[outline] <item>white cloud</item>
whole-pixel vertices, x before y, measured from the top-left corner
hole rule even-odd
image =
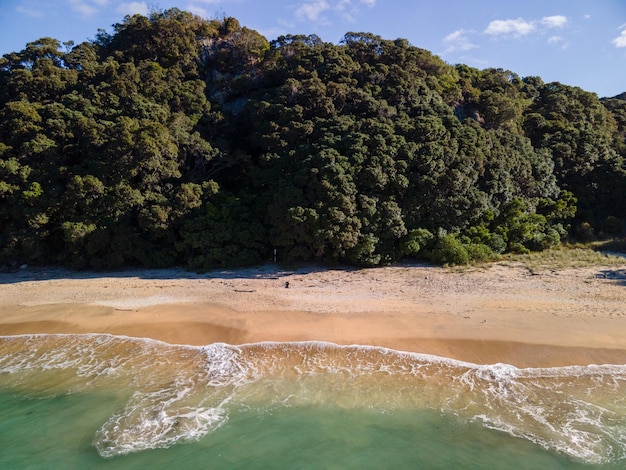
[[[130,15],[139,14],[147,16],[149,12],[149,8],[146,2],[131,2],[129,3],[122,3],[117,7],[116,11],[124,15]]]
[[[335,2],[335,4],[333,8],[342,19],[347,22],[351,23],[355,21],[355,17],[353,13],[358,12],[358,9],[351,5],[351,0],[339,0],[339,3]]]
[[[559,36],[552,36],[548,39],[547,43],[553,45],[558,44],[564,41],[564,38],[563,38]]]
[[[562,29],[567,25],[569,21],[567,17],[562,15],[545,16],[538,20],[528,20],[521,18],[516,19],[498,20],[491,21],[482,33],[494,37],[510,37],[519,38],[527,36],[533,33],[540,33],[545,32],[549,29],[557,28]],[[552,44],[558,37],[560,42],[566,41],[558,36],[554,36],[547,41]]]
[[[297,20],[315,22],[323,24],[330,24],[329,16],[334,15],[346,22],[354,22],[360,14],[363,8],[373,8],[376,4],[378,0],[334,0],[330,2],[327,0],[307,0],[295,8],[295,16]]]
[[[288,34],[288,31],[281,27],[273,27],[271,28],[262,28],[256,29],[259,33],[269,40],[271,40],[279,37],[280,36]]]
[[[71,9],[77,12],[82,16],[86,17],[90,17],[95,15],[99,13],[101,8],[106,6],[109,4],[109,0],[66,0],[69,4]]]
[[[626,29],[621,32],[622,33],[618,37],[612,40],[612,42],[615,46],[619,48],[626,47]]]
[[[316,22],[321,20],[325,22],[325,18],[322,15],[324,12],[330,9],[329,3],[325,0],[312,0],[301,5],[296,9],[295,14],[298,19],[303,19]]]
[[[98,12],[98,8],[89,2],[84,0],[68,0],[71,8],[83,16],[89,17],[94,15]]]
[[[512,35],[516,37],[528,35],[536,29],[534,22],[529,22],[521,18],[511,20],[495,20],[490,22],[484,33],[493,36],[508,35]]]
[[[473,31],[463,30],[465,29],[460,29],[446,36],[443,40],[447,47],[444,53],[449,53],[463,51],[467,51],[478,47],[477,45],[472,43],[467,35],[473,33]]]
[[[568,21],[567,17],[560,15],[556,15],[554,16],[550,16],[542,18],[541,23],[546,26],[550,28],[562,28],[566,25]]]
[[[191,4],[193,5],[188,5],[185,9],[190,12],[194,14],[203,18],[209,18],[209,13],[206,8],[200,7],[202,6],[195,5]]]
[[[456,42],[460,40],[464,37],[465,33],[465,30],[461,29],[453,32],[446,36],[443,41],[447,43],[452,43]]]
[[[560,45],[560,48],[565,50],[565,49],[569,48],[570,43],[566,41],[566,39],[560,36],[552,36],[548,38],[547,43],[550,45],[555,46]]]
[[[335,4],[331,9],[337,12],[337,13],[345,22],[352,23],[356,22],[357,18],[360,14],[364,5],[367,8],[373,8],[375,5],[377,0],[360,0],[356,1],[352,0],[340,0],[339,3],[335,2]]]

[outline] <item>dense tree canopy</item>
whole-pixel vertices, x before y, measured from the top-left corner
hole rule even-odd
[[[567,237],[623,233],[626,216],[626,102],[618,97],[604,100],[581,89],[497,69],[478,70],[464,65],[453,66],[402,39],[389,41],[369,33],[349,32],[337,46],[314,36],[282,36],[271,42],[232,18],[208,21],[174,8],[125,18],[110,34],[100,30],[95,40],[75,45],[43,37],[0,59],[0,263],[60,263],[79,268],[107,268],[127,265],[166,266],[182,264],[195,269],[268,261],[276,249],[281,261],[312,260],[374,266],[413,256],[452,264],[488,258],[505,251],[541,250],[559,243]]]

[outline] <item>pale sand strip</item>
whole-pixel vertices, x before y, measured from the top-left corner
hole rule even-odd
[[[12,274],[0,274],[0,335],[39,333],[108,333],[153,338],[173,343],[201,345],[219,341],[236,344],[264,341],[324,340],[341,344],[361,344],[383,346],[400,350],[433,354],[479,363],[504,362],[526,367],[598,363],[626,363],[626,267],[570,269],[533,275],[523,268],[494,265],[488,269],[465,272],[451,272],[441,268],[410,266],[358,270],[308,269],[281,272],[272,266],[199,275],[177,270],[134,271],[103,274],[80,274],[59,270],[27,270]]]

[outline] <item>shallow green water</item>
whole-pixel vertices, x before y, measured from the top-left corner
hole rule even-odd
[[[170,448],[145,451],[106,459],[100,456],[92,444],[93,436],[115,407],[115,400],[97,395],[73,395],[42,399],[26,398],[0,393],[0,412],[3,417],[0,429],[0,468],[39,468],[56,469],[79,468],[270,468],[279,469],[302,468],[483,468],[487,469],[508,468],[572,468],[572,462],[565,457],[550,453],[526,441],[483,428],[479,423],[469,423],[454,417],[446,417],[431,411],[416,410],[384,413],[372,410],[345,410],[325,406],[285,408],[261,413],[253,409],[236,411],[220,429],[196,442],[176,445]]]
[[[48,335],[25,337],[0,337],[0,468],[242,468],[378,468],[556,469],[585,468],[625,468],[626,438],[626,366],[602,366],[520,370],[506,365],[480,366],[432,357],[366,347],[341,347],[324,343],[261,344],[236,347],[221,344],[198,348],[106,335]]]

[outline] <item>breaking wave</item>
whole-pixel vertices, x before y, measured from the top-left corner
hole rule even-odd
[[[600,365],[521,369],[505,364],[480,365],[423,354],[406,353],[379,347],[338,345],[322,342],[260,343],[235,346],[219,343],[201,347],[174,345],[152,340],[109,335],[88,334],[84,335],[37,335],[0,337],[0,387],[37,395],[51,395],[101,391],[116,394],[121,405],[102,425],[93,437],[93,445],[104,458],[198,440],[217,430],[228,421],[230,410],[246,407],[270,412],[278,407],[332,405],[347,408],[367,408],[383,411],[422,408],[457,416],[535,443],[545,448],[588,463],[616,462],[626,458],[626,365]]]

